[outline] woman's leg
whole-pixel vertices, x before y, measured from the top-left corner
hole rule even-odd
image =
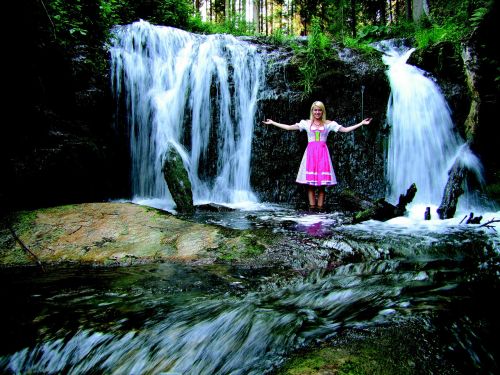
[[[308,187],[307,196],[308,194],[309,207],[312,208],[316,207],[316,201],[314,187],[310,185]]]
[[[323,208],[325,195],[325,188],[326,187],[322,186],[318,188],[318,201],[317,205],[319,209]]]

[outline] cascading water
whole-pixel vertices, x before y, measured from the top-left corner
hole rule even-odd
[[[263,64],[256,48],[229,35],[216,35],[202,36],[167,27],[153,26],[143,20],[130,25],[119,27],[115,30],[115,42],[111,49],[113,89],[117,98],[124,98],[129,125],[132,163],[132,192],[135,200],[147,199],[147,203],[169,209],[175,207],[162,173],[162,166],[165,154],[169,147],[175,147],[182,157],[190,178],[195,202],[209,201],[223,203],[257,202],[250,186],[250,166],[251,144],[257,97],[263,76]]]
[[[412,183],[416,183],[418,191],[412,205],[439,206],[443,193],[448,177],[448,172],[457,160],[468,168],[470,173],[476,176],[478,181],[482,183],[482,167],[480,162],[467,145],[455,131],[448,105],[436,83],[426,76],[426,72],[406,63],[414,49],[396,47],[390,44],[380,44],[375,47],[384,52],[383,61],[389,67],[387,71],[391,89],[387,112],[387,117],[391,130],[388,149],[387,178],[389,185],[389,200],[396,202],[400,194],[404,193]],[[470,192],[466,191],[461,201],[472,202]]]

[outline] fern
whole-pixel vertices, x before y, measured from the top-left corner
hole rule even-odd
[[[472,28],[477,28],[480,24],[488,12],[488,8],[486,7],[481,7],[475,10],[470,18],[470,24]]]

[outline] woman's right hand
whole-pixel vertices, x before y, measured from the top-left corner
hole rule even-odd
[[[261,122],[268,125],[272,125],[274,122],[274,121],[270,119],[267,119],[265,120]]]

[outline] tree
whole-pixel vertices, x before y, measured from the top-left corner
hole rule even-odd
[[[260,0],[251,0],[253,3],[253,22],[255,25],[257,34],[258,33],[260,33],[262,29],[261,30],[260,23],[260,9],[261,3],[260,5]]]
[[[428,15],[429,11],[428,7],[427,0],[413,0],[412,9],[412,14],[413,20],[414,22],[418,22],[424,15]]]
[[[350,4],[351,4],[350,10],[351,18],[351,33],[353,38],[356,38],[356,0],[351,0]]]

